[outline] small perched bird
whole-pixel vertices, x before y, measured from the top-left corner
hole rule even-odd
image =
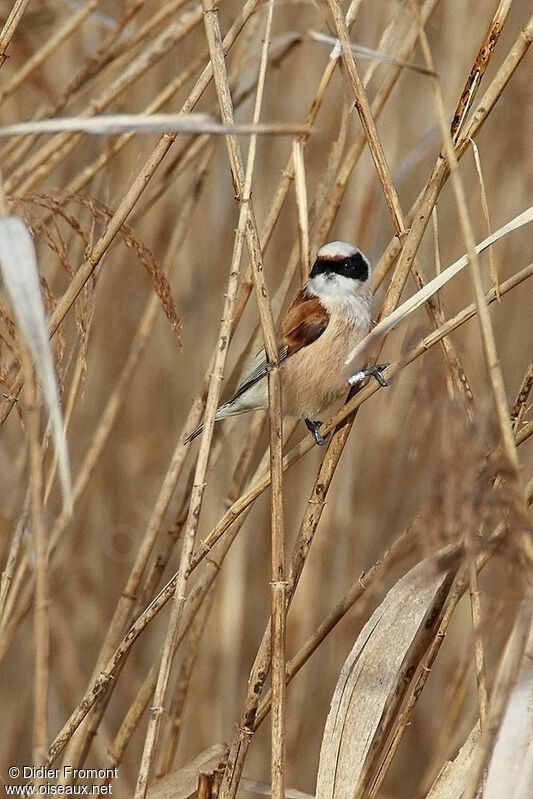
[[[322,422],[318,419],[326,409],[345,395],[350,386],[360,382],[368,376],[374,376],[381,385],[388,385],[382,375],[388,364],[381,364],[347,376],[345,362],[350,352],[368,333],[371,327],[372,291],[370,262],[359,249],[345,242],[333,241],[321,247],[308,278],[289,308],[281,324],[278,352],[282,382],[282,405],[284,414],[302,417],[317,443],[321,445],[327,440],[318,432]],[[262,349],[249,364],[233,397],[217,409],[215,420],[268,407],[267,364],[266,351]],[[201,433],[204,425],[200,425],[185,439],[186,444]]]

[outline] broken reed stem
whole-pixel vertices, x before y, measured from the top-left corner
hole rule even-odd
[[[0,34],[0,69],[8,57],[6,51],[20,21],[30,1],[31,0],[15,0],[15,1],[2,30]]]
[[[35,561],[34,649],[35,655],[34,680],[33,755],[34,766],[40,764],[46,755],[48,743],[48,701],[49,679],[49,653],[50,649],[47,553],[47,540],[43,509],[43,483],[40,428],[41,416],[41,408],[36,380],[30,355],[22,344],[22,360],[28,383],[28,393],[26,407],[26,422],[29,456],[30,521]]]
[[[511,6],[512,0],[500,0],[498,7],[489,25],[487,33],[471,70],[452,120],[450,133],[454,144],[456,144],[465,120],[471,107],[491,57],[492,53],[495,48]]]

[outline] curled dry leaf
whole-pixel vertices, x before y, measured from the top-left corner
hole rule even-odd
[[[417,669],[438,624],[441,612],[453,578],[451,573],[438,571],[435,559],[427,559],[416,566],[393,587],[362,630],[342,669],[333,697],[325,728],[321,749],[317,784],[316,799],[347,799],[358,796],[371,777],[370,771],[379,761],[379,753],[384,749],[391,723],[397,715],[403,699],[416,674]]]
[[[10,298],[16,322],[34,363],[42,388],[45,403],[49,416],[57,458],[65,508],[70,513],[72,509],[72,490],[70,466],[62,413],[60,405],[58,387],[49,340],[48,327],[41,294],[41,288],[34,245],[30,232],[20,217],[13,216],[0,218],[0,265],[4,283]]]

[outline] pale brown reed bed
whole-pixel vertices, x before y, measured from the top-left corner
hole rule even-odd
[[[51,135],[21,134],[0,140],[2,213],[22,216],[34,234],[72,461],[74,514],[64,509],[38,388],[5,295],[0,306],[2,577],[0,596],[0,688],[4,713],[0,744],[2,780],[11,784],[7,768],[46,764],[61,771],[56,781],[72,786],[71,768],[117,768],[113,796],[197,796],[300,795],[436,799],[458,772],[458,794],[473,799],[487,767],[486,797],[511,791],[512,769],[501,769],[503,752],[517,763],[533,727],[530,708],[522,707],[523,739],[512,738],[505,713],[520,681],[531,689],[531,504],[532,264],[531,225],[524,225],[478,256],[474,244],[532,205],[530,54],[533,20],[526,0],[510,2],[272,2],[80,2],[0,3],[4,29],[0,35],[2,124],[107,114],[204,113],[225,124],[269,123],[269,133],[239,135],[123,132],[94,135],[71,129]],[[467,267],[367,356],[391,361],[391,387],[363,386],[325,423],[329,444],[320,450],[295,420],[279,417],[284,395],[275,363],[277,318],[307,273],[319,245],[336,237],[357,243],[374,262],[375,319],[383,319],[448,265],[467,253]],[[235,384],[244,363],[263,342],[271,359],[269,411],[214,425],[216,406]],[[370,618],[374,629],[362,652],[352,706],[339,713],[345,733],[333,732],[330,719],[319,759],[330,702],[343,700],[337,683],[344,661]],[[201,441],[185,447],[183,437],[204,418]],[[410,629],[419,597],[426,620]],[[460,761],[438,776],[466,740]],[[349,41],[379,52],[369,58]]]

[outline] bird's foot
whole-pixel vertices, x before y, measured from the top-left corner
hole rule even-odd
[[[323,423],[320,421],[314,421],[307,418],[303,418],[307,427],[313,436],[317,444],[317,445],[321,446],[325,444],[327,440],[327,435],[323,436],[319,433],[319,429]]]
[[[388,381],[383,377],[382,372],[386,370],[390,365],[389,363],[379,364],[367,368],[356,373],[347,379],[351,387],[360,383],[368,377],[373,377],[378,382],[380,386],[385,387],[389,385]]]

